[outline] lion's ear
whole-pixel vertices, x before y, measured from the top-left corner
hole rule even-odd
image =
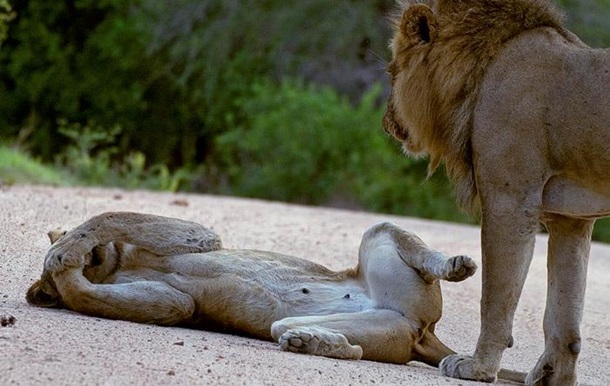
[[[53,244],[65,235],[67,232],[59,229],[55,229],[48,232],[48,234],[47,234],[51,243],[52,244]]]
[[[436,18],[431,8],[424,4],[416,4],[407,8],[403,14],[400,27],[403,34],[409,43],[414,44],[423,44],[432,42],[437,37],[437,23]]]

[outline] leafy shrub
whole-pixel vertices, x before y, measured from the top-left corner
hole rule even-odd
[[[43,164],[23,151],[6,145],[0,144],[0,185],[19,183],[47,184],[58,185],[67,185],[75,183],[75,179],[67,173],[60,171],[53,167]]]
[[[120,126],[115,126],[109,129],[92,123],[83,126],[77,123],[69,123],[65,120],[59,120],[59,132],[70,140],[63,152],[57,156],[57,162],[81,183],[92,185],[117,186],[128,188],[146,188],[150,189],[176,191],[181,188],[189,188],[193,173],[181,168],[171,173],[165,165],[157,164],[150,167],[146,166],[146,158],[143,153],[135,151],[129,153],[123,157],[119,156],[116,145],[117,139],[122,130]]]
[[[384,109],[376,104],[381,88],[376,87],[369,91],[355,107],[346,99],[329,88],[321,88],[295,81],[285,81],[279,85],[266,81],[253,86],[252,98],[239,102],[248,123],[217,137],[216,148],[229,181],[222,192],[269,199],[314,204],[346,204],[372,210],[446,219],[466,219],[455,209],[447,181],[440,175],[425,183],[426,167],[424,163],[401,156],[397,142],[386,137],[380,126]]]
[[[8,23],[15,17],[15,13],[11,10],[13,9],[7,0],[0,0],[0,44],[6,39],[8,28]]]
[[[567,11],[567,23],[568,27],[587,43],[594,47],[606,47],[610,46],[610,0],[559,0],[558,3]]]

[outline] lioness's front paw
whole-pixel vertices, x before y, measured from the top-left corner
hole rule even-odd
[[[85,265],[85,256],[80,254],[75,253],[72,251],[67,251],[63,249],[59,248],[60,249],[51,249],[45,258],[44,270],[51,272],[59,272],[67,268],[73,268],[80,267]]]
[[[450,257],[446,262],[446,273],[444,279],[448,281],[458,282],[463,280],[473,275],[477,271],[477,266],[473,259],[467,256],[461,255],[457,256]]]
[[[362,357],[363,352],[361,346],[352,346],[344,335],[325,331],[320,331],[313,328],[295,328],[287,331],[279,337],[279,342],[280,346],[283,350],[342,359],[350,359],[357,360]]]
[[[487,382],[496,382],[496,374],[485,370],[482,365],[478,363],[470,356],[459,355],[449,355],[442,360],[439,365],[439,369],[442,375],[454,378]]]

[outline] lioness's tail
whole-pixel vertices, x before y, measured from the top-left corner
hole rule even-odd
[[[414,359],[416,360],[438,368],[439,364],[446,356],[456,354],[455,352],[443,344],[433,332],[427,331],[422,338],[415,346],[416,355]],[[524,384],[527,374],[522,372],[505,369],[501,368],[497,375],[498,378],[504,380]]]
[[[510,370],[508,370],[501,368],[497,375],[498,379],[506,380],[518,383],[524,384],[527,375],[526,373]]]

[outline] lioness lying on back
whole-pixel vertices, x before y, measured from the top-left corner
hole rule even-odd
[[[364,234],[360,248],[358,267],[340,272],[334,272],[307,260],[263,251],[222,249],[219,237],[209,229],[192,222],[145,214],[118,212],[98,215],[67,233],[49,233],[53,245],[47,255],[41,279],[32,285],[27,294],[29,304],[46,307],[64,307],[87,315],[163,325],[184,325],[208,329],[228,330],[263,339],[275,339],[285,350],[346,359],[365,359],[396,363],[418,360],[434,366],[452,352],[434,335],[434,328],[441,316],[441,292],[438,280],[462,281],[476,271],[476,264],[466,256],[449,257],[430,249],[415,235],[389,223],[376,224]]]

